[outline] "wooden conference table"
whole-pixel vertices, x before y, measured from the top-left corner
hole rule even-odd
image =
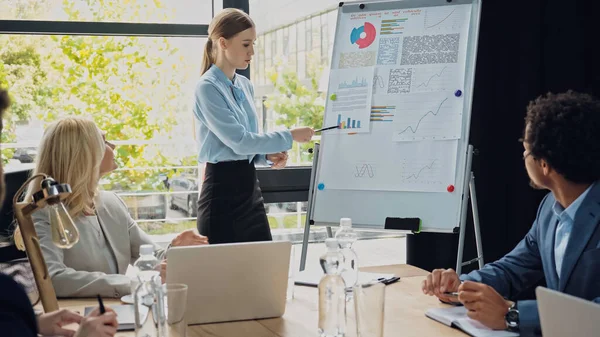
[[[435,336],[440,337],[467,336],[458,330],[446,326],[428,318],[424,314],[427,309],[434,307],[447,307],[434,297],[424,295],[421,290],[421,283],[428,273],[424,270],[408,265],[391,265],[385,266],[360,268],[364,272],[393,273],[401,277],[399,282],[386,286],[384,336],[401,336],[405,337],[418,336]],[[318,308],[318,297],[317,288],[301,286],[294,286],[294,299],[287,302],[285,315],[281,318],[199,325],[189,325],[187,333],[188,337],[235,337],[239,336],[252,337],[317,337]],[[83,312],[85,306],[97,306],[97,299],[65,299],[59,301],[60,307]],[[355,336],[355,325],[353,305],[348,305],[347,310],[347,336]],[[135,336],[134,332],[119,332],[116,336],[123,337]],[[105,305],[120,304],[119,300],[105,300]]]

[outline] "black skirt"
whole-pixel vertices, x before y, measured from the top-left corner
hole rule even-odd
[[[198,202],[197,227],[200,234],[207,236],[210,244],[258,241],[271,241],[272,238],[262,194],[256,174],[255,164],[247,161],[232,161],[213,164],[206,164],[205,174]]]

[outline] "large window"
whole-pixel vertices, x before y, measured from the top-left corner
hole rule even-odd
[[[45,125],[62,117],[76,115],[93,119],[116,146],[116,158],[119,168],[101,179],[101,188],[116,192],[125,202],[140,226],[152,235],[173,234],[195,226],[195,210],[200,184],[192,105],[195,84],[200,76],[201,57],[206,40],[207,28],[214,10],[219,11],[223,5],[209,0],[68,1],[46,0],[0,0],[0,86],[9,88],[13,104],[6,119],[2,140],[2,159],[8,171],[34,167],[38,147]],[[157,241],[169,241],[158,236]]]
[[[120,193],[130,207],[131,212],[144,228],[146,222],[162,221],[166,218],[177,218],[192,216],[183,205],[179,209],[187,211],[182,214],[168,212],[172,196],[191,197],[190,191],[173,191],[163,180],[180,176],[196,166],[196,149],[191,108],[195,83],[199,77],[200,65],[197,61],[205,42],[206,38],[170,37],[80,36],[55,35],[51,36],[0,35],[0,81],[6,83],[14,101],[3,137],[3,158],[9,171],[35,160],[35,148],[39,142],[45,125],[61,117],[74,115],[92,118],[107,134],[107,138],[116,144],[116,158],[119,168],[102,179],[102,188]]]
[[[257,106],[260,111],[266,109],[266,130],[269,131],[301,125],[305,125],[320,128],[324,108],[324,89],[318,86],[322,82],[323,70],[329,66],[329,53],[333,40],[330,36],[331,27],[335,27],[335,20],[328,22],[333,13],[337,13],[336,8],[328,4],[324,8],[322,3],[316,5],[314,12],[301,17],[284,19],[274,20],[272,14],[266,24],[262,20],[257,22],[258,38],[257,58],[259,63],[253,66],[253,74],[257,74],[258,78],[253,77],[256,99],[260,98],[261,105]],[[312,154],[308,151],[314,144],[304,145],[295,144],[290,154],[288,165],[295,166],[310,166],[312,162]],[[259,1],[250,1],[252,17],[266,18],[266,9],[273,10],[273,4],[264,4]],[[290,1],[284,1],[276,3],[287,10],[291,7],[298,6],[298,2]],[[265,60],[264,69],[262,62],[263,58]]]

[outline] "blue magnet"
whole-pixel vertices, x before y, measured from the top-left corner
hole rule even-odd
[[[323,183],[319,183],[317,187],[319,190],[324,190],[325,186],[325,184]]]
[[[456,90],[455,92],[455,96],[458,97],[460,97],[462,95],[462,91],[460,90]]]

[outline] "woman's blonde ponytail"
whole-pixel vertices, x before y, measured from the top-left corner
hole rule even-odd
[[[213,57],[212,39],[209,38],[205,45],[204,50],[202,64],[202,68],[201,75],[203,75],[211,66],[214,62]]]

